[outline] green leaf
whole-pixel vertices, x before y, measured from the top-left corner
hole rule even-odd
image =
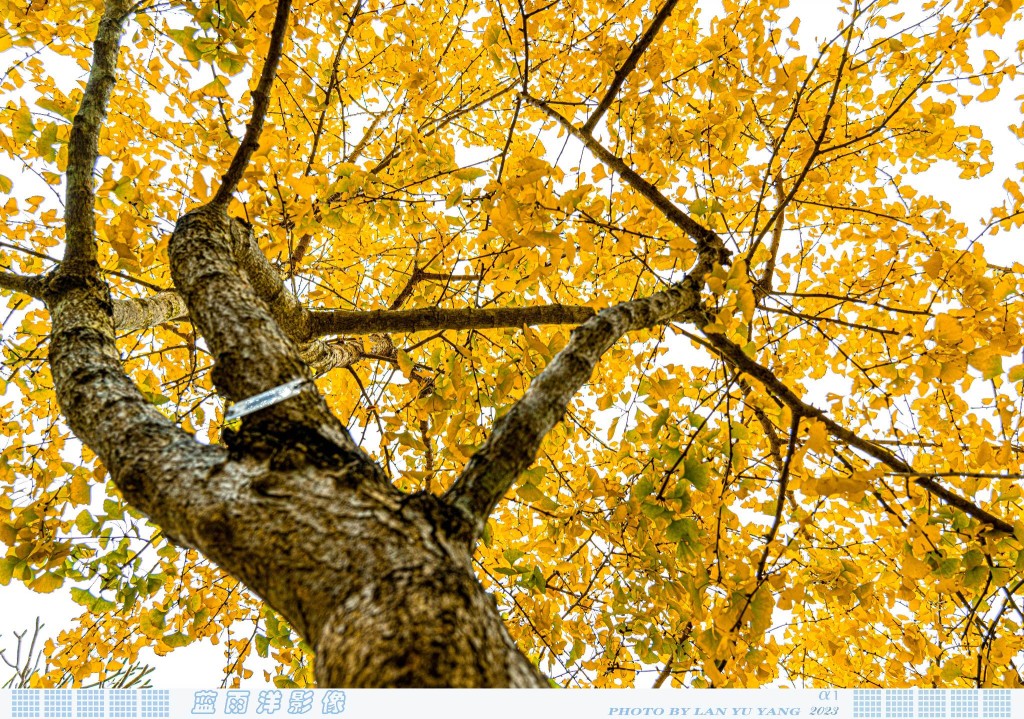
[[[539,502],[546,499],[546,495],[531,482],[524,483],[517,488],[516,493],[519,498],[528,503]]]
[[[244,13],[240,10],[239,6],[235,0],[226,0],[226,4],[224,5],[225,15],[232,23],[241,27],[248,27],[248,20]]]
[[[461,186],[457,186],[455,189],[448,193],[446,197],[445,204],[446,208],[450,208],[457,204],[463,195],[463,190]]]
[[[70,591],[71,600],[91,610],[96,598],[91,593],[86,590],[81,588],[73,587]]]
[[[269,655],[269,638],[258,633],[255,637],[255,644],[257,653],[260,657],[267,658]]]
[[[465,168],[458,170],[453,173],[455,177],[461,180],[469,182],[478,179],[486,174],[485,170],[478,168]]]
[[[97,523],[95,519],[87,509],[83,509],[77,516],[75,522],[76,527],[82,534],[90,534],[97,525]]]
[[[643,514],[654,520],[673,515],[672,514],[671,510],[664,506],[650,501],[644,501],[641,505],[641,510]]]
[[[58,129],[56,123],[52,122],[46,125],[41,132],[36,144],[36,147],[40,155],[49,162],[56,162],[57,152],[54,146],[58,143],[57,133]]]
[[[177,547],[169,543],[166,543],[158,549],[157,553],[160,557],[173,560],[177,558],[180,553]]]
[[[11,126],[14,140],[17,145],[23,145],[32,137],[35,132],[35,128],[30,110],[26,105],[23,105],[14,113]]]
[[[140,618],[139,627],[140,631],[146,636],[152,639],[158,639],[162,638],[164,629],[166,625],[166,613],[154,608],[146,612],[143,612]]]
[[[757,636],[763,635],[771,626],[773,613],[775,605],[775,599],[770,587],[763,584],[755,593],[750,603],[751,631]]]
[[[977,587],[983,584],[988,577],[989,571],[988,566],[977,566],[965,572],[963,583],[965,587],[972,588]]]
[[[12,576],[15,563],[18,561],[16,557],[7,557],[0,560],[0,585],[5,586],[10,582]],[[1022,556],[1024,556],[1024,552],[1020,552]]]
[[[543,573],[540,568],[535,566],[530,576],[532,587],[534,588],[539,592],[545,592],[547,584]]]
[[[168,646],[177,648],[185,646],[191,643],[192,639],[189,635],[177,631],[166,635],[161,640]]]
[[[670,410],[666,408],[659,413],[651,425],[651,435],[656,436],[667,422],[670,416]]]
[[[684,518],[673,521],[666,530],[666,537],[671,541],[688,545],[698,538],[699,534],[699,528],[695,520],[688,518]]]
[[[520,551],[513,548],[509,548],[504,551],[502,556],[506,559],[511,566],[514,566],[516,562],[524,556],[524,553]]]
[[[688,459],[684,460],[685,471],[684,476],[691,484],[699,490],[705,490],[709,484],[708,471],[707,464],[695,459]]]

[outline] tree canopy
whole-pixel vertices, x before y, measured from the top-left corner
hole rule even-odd
[[[1024,141],[1021,107],[1005,103],[1024,65],[1024,5],[1018,0],[848,0],[838,4],[827,37],[809,38],[784,0],[453,0],[141,0],[0,0],[0,285],[5,314],[0,485],[0,584],[19,580],[38,592],[69,591],[84,613],[45,648],[48,664],[31,679],[38,686],[96,681],[137,662],[144,646],[161,654],[200,640],[223,644],[228,684],[253,676],[253,654],[275,659],[277,686],[306,686],[320,682],[373,683],[352,667],[320,668],[346,641],[393,625],[409,656],[446,657],[457,649],[490,666],[509,636],[529,662],[481,679],[439,661],[437,683],[537,685],[540,672],[560,686],[1024,686],[1024,523],[1022,519],[1022,262],[995,261],[985,245],[1024,227],[1024,162],[1005,163],[1000,193],[964,217],[927,180],[936,167],[955,167],[965,182],[994,171],[993,132],[965,119],[978,103],[1001,102],[999,153]],[[227,423],[229,405],[298,378],[299,396]],[[456,630],[491,612],[498,605],[486,647]],[[407,570],[418,600],[389,596]],[[380,681],[422,684],[414,673]]]

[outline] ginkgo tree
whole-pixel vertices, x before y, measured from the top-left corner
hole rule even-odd
[[[1,287],[5,304],[0,582],[68,592],[84,609],[79,621],[46,645],[47,665],[30,680],[40,686],[97,681],[135,663],[146,646],[161,654],[200,640],[223,644],[227,683],[250,677],[255,654],[275,660],[277,686],[753,686],[773,681],[816,686],[1021,686],[1024,667],[1024,535],[1022,487],[1022,263],[994,263],[985,242],[1024,226],[1024,162],[1007,172],[1000,195],[964,218],[925,186],[932,167],[957,167],[964,183],[994,171],[992,138],[963,118],[974,105],[1011,95],[1024,59],[1020,0],[845,0],[827,37],[809,40],[784,1],[570,0],[201,0],[0,0]],[[228,421],[227,408],[285,384],[295,395]],[[1024,141],[1019,113],[1000,123]]]

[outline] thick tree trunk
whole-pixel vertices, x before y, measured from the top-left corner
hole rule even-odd
[[[350,588],[335,600],[314,641],[317,683],[321,686],[404,687],[546,687],[547,682],[534,665],[527,660],[510,639],[492,597],[486,593],[474,575],[463,522],[452,509],[431,495],[421,494],[390,502],[383,512],[352,527],[363,531],[359,537],[348,537],[336,552],[347,555],[358,546],[357,562],[337,556],[339,585]]]
[[[105,287],[101,283],[57,277],[50,284],[55,335],[50,358],[61,402],[76,433],[98,452],[128,501],[158,522],[172,541],[197,548],[278,610],[316,650],[316,676],[320,686],[495,686],[546,687],[544,677],[514,645],[491,598],[474,577],[471,561],[473,531],[460,512],[433,495],[404,495],[388,483],[377,466],[352,444],[332,416],[322,414],[316,394],[290,400],[227,437],[228,449],[200,445],[171,424],[140,395],[122,371],[113,347],[113,324]],[[226,390],[273,370],[236,377],[230,369],[258,359],[242,352],[238,364],[226,360],[217,378]],[[235,317],[235,326],[258,327],[261,303],[257,299],[249,318]],[[319,426],[301,421],[319,417]],[[248,348],[259,353],[268,345]],[[207,288],[217,284],[207,275]]]

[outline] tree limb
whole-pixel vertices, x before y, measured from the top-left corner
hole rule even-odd
[[[720,354],[738,369],[761,382],[771,393],[797,413],[804,417],[817,419],[822,422],[832,436],[853,447],[900,473],[916,477],[913,481],[929,493],[977,520],[1005,533],[1013,534],[1012,524],[990,513],[967,499],[940,485],[933,476],[925,472],[918,472],[909,464],[881,446],[864,439],[832,419],[823,411],[805,402],[768,369],[748,356],[741,347],[719,333],[705,332],[710,343]],[[706,320],[703,327],[710,323]]]
[[[365,356],[349,343],[324,342],[323,337],[333,335],[363,335],[550,325],[577,325],[596,315],[591,307],[559,304],[513,308],[440,308],[434,307],[406,310],[349,311],[343,310],[310,310],[299,306],[281,282],[262,274],[265,270],[252,255],[241,263],[257,293],[267,304],[284,331],[298,344],[303,360],[317,372],[352,364]],[[130,332],[172,321],[189,319],[187,308],[181,296],[172,289],[148,297],[116,300],[113,305],[115,326],[121,332]],[[266,267],[273,271],[273,266],[266,262]]]
[[[653,41],[655,37],[674,9],[678,0],[667,0],[637,43],[632,49],[628,57],[616,73],[611,84],[595,110],[582,127],[582,132],[587,135],[591,134],[600,120],[607,111],[611,105],[628,76],[635,68],[640,58]]]
[[[725,264],[730,255],[721,238],[714,232],[697,222],[623,161],[605,148],[590,134],[578,128],[567,119],[543,101],[524,95],[525,100],[542,111],[557,122],[581,142],[593,154],[606,165],[618,174],[624,181],[658,208],[668,219],[696,242],[699,252],[712,250],[716,253],[718,262]]]
[[[595,310],[586,306],[552,304],[517,308],[444,308],[434,307],[405,310],[354,311],[336,310],[309,310],[309,328],[313,337],[336,334],[350,335],[448,330],[481,329],[557,324],[579,324],[595,316]]]
[[[240,401],[296,379],[311,379],[308,367],[300,358],[298,347],[277,319],[278,315],[287,322],[289,309],[280,307],[276,313],[267,309],[276,299],[262,300],[261,289],[265,292],[274,278],[260,277],[249,279],[237,259],[252,242],[252,228],[242,220],[228,217],[224,207],[211,204],[188,213],[179,219],[168,245],[172,278],[188,309],[192,322],[205,340],[215,361],[212,376],[218,391],[229,400]],[[309,383],[299,396],[263,410],[243,423],[243,428],[257,434],[276,435],[282,432],[297,432],[302,428],[319,437],[319,441],[351,453],[359,463],[373,463],[355,444],[344,427],[330,411],[313,385]],[[284,304],[294,296],[282,290]]]
[[[41,300],[42,294],[43,278],[38,276],[21,275],[17,273],[5,271],[0,271],[0,290],[4,290],[27,295]]]
[[[108,287],[98,274],[94,228],[95,197],[92,185],[92,173],[98,150],[97,139],[114,83],[120,35],[129,6],[121,0],[109,0],[99,21],[89,79],[72,130],[67,173],[68,195],[66,208],[67,242],[64,262],[42,282],[41,294],[49,310],[52,322],[49,361],[58,402],[73,432],[98,455],[127,500],[144,513],[156,517],[169,536],[189,535],[187,504],[202,498],[205,477],[223,460],[223,449],[201,445],[157,411],[125,374],[114,339],[113,314]]]
[[[106,0],[94,43],[93,62],[80,106],[73,120],[68,143],[65,205],[66,243],[62,272],[76,274],[94,274],[98,271],[94,208],[95,201],[93,171],[97,160],[99,133],[106,116],[108,104],[115,82],[115,76],[121,33],[131,5],[127,0]]]
[[[259,81],[253,93],[253,111],[242,141],[237,150],[227,171],[222,177],[221,184],[210,205],[226,206],[234,193],[254,152],[259,146],[259,138],[262,132],[270,99],[270,91],[277,73],[277,69],[282,55],[291,4],[291,0],[278,0],[275,21],[271,32],[269,52],[263,66]]]
[[[704,253],[683,282],[649,297],[620,304],[603,310],[574,330],[568,343],[533,381],[526,393],[505,416],[498,420],[483,447],[475,453],[462,473],[445,496],[445,500],[460,510],[472,524],[478,537],[483,531],[487,518],[520,474],[533,463],[543,438],[562,417],[573,396],[589,379],[595,366],[605,352],[627,332],[654,326],[691,313],[700,307],[700,288],[703,276],[713,267],[712,253]]]
[[[150,297],[115,300],[113,304],[113,319],[115,327],[119,332],[125,333],[157,326],[166,322],[188,319],[188,310],[180,294],[172,290],[158,292]]]

